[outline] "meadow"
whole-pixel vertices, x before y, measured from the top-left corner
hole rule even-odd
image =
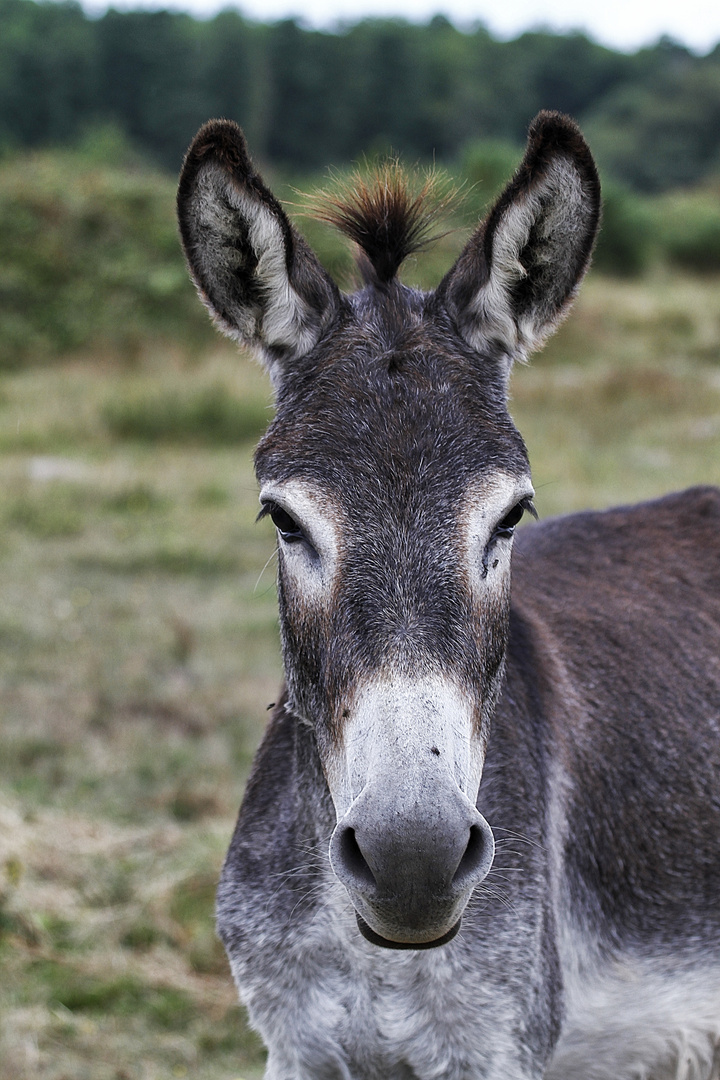
[[[129,353],[79,336],[60,358],[27,364],[17,349],[0,378],[0,915],[0,1080],[255,1080],[262,1075],[263,1048],[246,1025],[213,924],[214,889],[251,761],[281,676],[274,585],[274,540],[268,520],[255,524],[257,495],[251,462],[252,447],[272,411],[269,383],[252,361],[209,333],[152,336],[139,324]],[[627,280],[591,273],[570,319],[545,351],[513,376],[511,410],[528,443],[541,516],[650,497],[694,483],[720,483],[720,279],[656,265],[644,276]],[[197,304],[169,261],[165,273],[155,272],[156,302]],[[461,241],[452,235],[429,257],[434,277]],[[406,276],[425,280],[422,255]],[[48,353],[40,326],[36,348]]]

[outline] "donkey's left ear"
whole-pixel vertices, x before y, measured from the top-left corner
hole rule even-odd
[[[541,345],[566,313],[588,266],[600,217],[600,184],[592,156],[576,124],[559,113],[543,112],[537,116],[530,127],[527,149],[519,169],[439,287],[438,296],[449,311],[462,335],[475,350],[491,343],[500,346],[510,362],[522,358]]]
[[[199,130],[187,153],[179,182],[177,203],[180,232],[190,272],[204,303],[223,332],[260,352],[276,381],[280,378],[285,363],[310,352],[338,307],[338,290],[253,167],[241,129],[233,121],[210,121]]]

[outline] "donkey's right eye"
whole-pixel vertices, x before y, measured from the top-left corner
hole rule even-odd
[[[283,508],[273,503],[268,505],[267,510],[282,539],[287,543],[292,543],[305,540],[305,536],[302,530],[298,524]]]

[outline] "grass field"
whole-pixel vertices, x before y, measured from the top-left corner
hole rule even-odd
[[[272,526],[254,523],[257,501],[250,450],[271,403],[263,374],[220,342],[198,362],[168,348],[128,369],[97,358],[6,373],[0,383],[0,596],[0,964],[0,1080],[171,1080],[252,1080],[262,1074],[262,1049],[245,1024],[212,923],[213,891],[252,756],[279,679]],[[695,482],[720,483],[720,280],[660,275],[642,283],[590,278],[572,318],[545,353],[513,379],[512,412],[529,445],[541,515],[647,497]]]

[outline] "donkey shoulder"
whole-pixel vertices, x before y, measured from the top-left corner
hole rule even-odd
[[[720,490],[700,487],[636,506],[552,520],[520,537],[514,565],[513,602],[505,700],[498,711],[513,724],[506,696],[525,705],[526,725],[558,766],[566,786],[564,860],[574,895],[582,895],[600,934],[618,940],[679,942],[683,938],[708,942],[708,926],[720,932],[720,799],[716,782],[720,772]]]

